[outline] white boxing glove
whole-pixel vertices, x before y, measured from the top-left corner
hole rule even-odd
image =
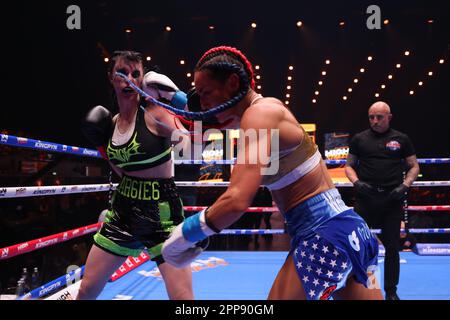
[[[188,266],[197,256],[201,254],[206,247],[204,241],[206,239],[210,236],[219,232],[218,230],[213,230],[206,222],[206,209],[205,209],[189,217],[182,223],[177,226],[172,232],[170,236],[164,243],[162,247],[162,255],[165,261],[178,268],[182,268]]]
[[[174,107],[180,109],[184,109],[187,103],[187,98],[186,93],[180,91],[173,81],[165,75],[152,71],[150,71],[144,75],[142,87],[143,90],[152,97],[158,100],[164,100],[170,103]]]

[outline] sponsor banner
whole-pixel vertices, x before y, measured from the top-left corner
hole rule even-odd
[[[113,273],[109,281],[111,282],[115,281],[123,276],[137,267],[150,259],[150,257],[147,253],[143,251],[138,257],[128,257],[126,261]]]
[[[70,285],[54,294],[53,294],[43,300],[75,300],[79,290],[82,280]]]
[[[431,243],[417,243],[415,252],[416,251],[418,255],[441,255],[446,256],[450,255],[450,244],[438,243],[435,244]]]

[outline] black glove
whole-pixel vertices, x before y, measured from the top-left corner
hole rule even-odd
[[[390,199],[400,201],[406,199],[407,195],[407,192],[409,188],[404,184],[403,183],[391,191],[389,195]]]
[[[360,180],[358,180],[354,183],[354,187],[357,193],[365,195],[369,195],[374,194],[375,191],[373,187],[369,184]]]
[[[81,124],[81,128],[82,132],[87,139],[98,149],[104,158],[106,158],[105,147],[112,131],[113,125],[112,116],[108,109],[107,109],[102,106],[97,106],[90,110],[85,118]]]

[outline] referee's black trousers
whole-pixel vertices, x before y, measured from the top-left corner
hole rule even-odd
[[[399,254],[400,248],[400,225],[403,215],[403,201],[397,201],[389,199],[389,192],[396,187],[380,189],[376,193],[369,196],[357,194],[354,210],[365,220],[371,229],[381,229],[382,234],[377,235],[386,249],[384,267],[384,288],[385,292],[396,292],[397,286],[399,282],[400,266],[400,258]]]

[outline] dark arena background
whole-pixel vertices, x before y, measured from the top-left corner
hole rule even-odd
[[[109,183],[118,183],[119,177],[112,173],[106,161],[94,156],[55,151],[44,142],[90,149],[95,149],[81,133],[80,124],[87,112],[96,105],[102,105],[117,113],[107,75],[108,61],[115,50],[132,50],[142,52],[146,68],[168,75],[181,90],[187,92],[192,86],[195,63],[207,49],[220,45],[234,46],[244,52],[255,68],[256,92],[280,99],[292,112],[316,143],[346,204],[353,207],[355,199],[354,190],[343,172],[350,139],[357,133],[369,128],[367,110],[375,101],[382,100],[390,105],[393,116],[391,127],[407,134],[413,142],[421,172],[405,203],[404,228],[427,231],[406,234],[413,243],[402,240],[400,294],[403,299],[450,300],[449,278],[450,258],[450,163],[449,97],[450,3],[446,1],[203,1],[111,1],[63,1],[15,1],[2,11],[2,105],[0,109],[0,300],[15,299],[32,291],[31,299],[45,299],[65,288],[65,284],[51,287],[53,281],[84,266],[100,213],[108,207]],[[251,207],[274,208],[247,213],[228,229],[268,229],[274,233],[231,234],[213,236],[202,260],[193,265],[194,292],[199,300],[265,300],[271,285],[289,250],[289,240],[282,215],[275,208],[269,191],[261,186]],[[168,300],[154,261],[146,261],[130,267],[107,285],[98,299]],[[208,183],[229,181],[231,170],[230,164],[175,164],[175,180]],[[179,187],[184,206],[209,206],[226,190],[225,185],[201,187],[191,184]],[[204,160],[224,160],[226,154],[214,137],[204,145]],[[371,4],[380,8],[380,28],[370,29]],[[72,4],[80,9],[79,28],[68,28]],[[53,191],[43,192],[24,197],[29,187],[53,186]],[[73,192],[58,195],[61,186],[80,186]],[[101,191],[82,193],[94,184],[106,185]],[[40,148],[27,148],[32,140],[41,140]],[[220,291],[206,285],[211,281],[220,282]],[[44,237],[60,234],[59,241]],[[384,257],[380,254],[381,282]],[[75,234],[66,231],[84,227]],[[197,212],[186,208],[186,216]]]

